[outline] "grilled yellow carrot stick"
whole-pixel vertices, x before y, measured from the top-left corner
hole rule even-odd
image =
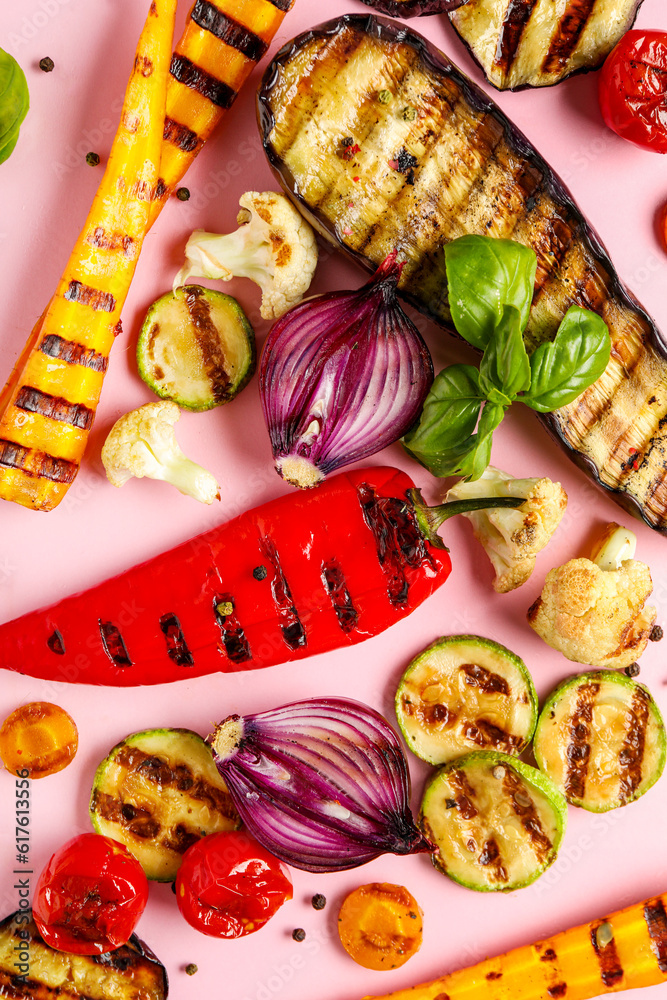
[[[295,0],[216,0],[215,4],[206,0],[196,0],[187,20],[185,29],[172,58],[168,89],[160,177],[151,222],[155,220],[166,200],[183,176],[190,164],[232,103],[257,63],[267,50],[286,14],[293,6]]]
[[[567,930],[541,942],[519,948],[426,983],[372,1000],[525,1000],[589,1000],[605,993],[667,983],[667,894],[645,901],[578,927]]]
[[[167,82],[176,0],[153,0],[138,46],[119,125],[103,180],[52,301],[36,325],[5,388],[0,392],[0,497],[37,509],[50,510],[60,501],[77,472],[95,412],[112,343],[119,329],[119,318],[147,228],[158,177]]]

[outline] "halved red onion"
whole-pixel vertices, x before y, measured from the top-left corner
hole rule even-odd
[[[312,487],[337,468],[368,457],[399,439],[418,417],[433,379],[432,358],[419,332],[398,304],[395,290],[402,268],[395,251],[389,255],[368,284],[357,291],[336,292],[314,297],[294,307],[273,325],[262,352],[259,377],[261,399],[277,470],[283,478],[299,487]]]
[[[409,772],[403,750],[394,731],[380,714],[356,701],[335,697],[297,702],[278,709],[247,716],[230,715],[208,738],[219,772],[223,776],[239,814],[251,834],[279,859],[297,868],[315,873],[352,869],[384,853],[404,854],[434,850],[415,825],[409,804]]]

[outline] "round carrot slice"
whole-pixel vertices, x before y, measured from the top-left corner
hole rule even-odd
[[[14,773],[28,772],[27,776],[33,779],[44,777],[62,770],[71,762],[76,753],[78,745],[78,734],[76,725],[71,717],[65,710],[54,704],[46,702],[32,702],[18,708],[7,717],[0,728],[0,757],[7,770]]]
[[[378,971],[393,969],[403,965],[421,947],[423,931],[423,915],[415,899],[405,887],[387,883],[373,883],[360,886],[348,895],[341,906],[338,919],[338,930],[343,946],[353,960],[363,967]]]

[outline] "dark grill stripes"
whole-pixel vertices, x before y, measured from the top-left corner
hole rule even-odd
[[[519,46],[522,36],[538,0],[510,0],[499,36],[495,62],[505,76],[508,76]]]
[[[160,628],[165,638],[167,646],[167,654],[174,663],[179,666],[193,666],[194,658],[187,645],[180,622],[176,615],[168,612],[159,619]]]
[[[106,372],[108,365],[108,358],[96,351],[74,341],[69,340],[54,334],[48,334],[40,345],[40,351],[47,356],[56,359],[61,360],[69,364],[77,364],[100,373]]]
[[[651,941],[651,945],[661,972],[667,973],[667,914],[661,897],[646,903],[644,907],[644,916]]]
[[[337,562],[333,561],[322,566],[322,579],[329,595],[340,626],[343,632],[347,634],[356,628],[358,621],[358,613],[354,605],[346,583],[342,569]]]
[[[580,37],[584,30],[597,0],[570,0],[561,18],[542,65],[543,73],[557,73],[569,60],[576,47]]]
[[[188,59],[178,53],[173,54],[170,70],[172,76],[179,82],[190,89],[194,90],[217,106],[226,109],[230,107],[236,97],[236,93],[230,86],[198,67]]]
[[[0,439],[0,466],[17,469],[30,476],[47,478],[52,481],[68,484],[73,481],[78,470],[78,464],[41,452],[30,449],[11,441],[4,439]]]
[[[57,628],[56,628],[47,640],[47,645],[50,650],[57,655],[64,655],[66,651],[63,637]]]
[[[262,542],[262,549],[273,570],[273,574],[270,585],[275,608],[284,640],[289,649],[294,650],[307,644],[306,634],[299,616],[294,605],[289,585],[284,575],[275,545],[268,537],[263,537]]]
[[[201,142],[199,136],[192,130],[171,118],[166,116],[165,120],[163,134],[163,140],[168,142],[176,146],[182,151],[188,153],[194,151]]]
[[[646,747],[646,730],[649,719],[649,700],[642,688],[638,687],[633,696],[631,708],[628,714],[628,724],[623,745],[619,753],[619,776],[620,780],[619,797],[622,805],[629,802],[633,797],[642,780],[642,764]]]
[[[576,708],[572,716],[569,729],[569,742],[567,748],[567,754],[568,764],[564,779],[565,793],[568,798],[583,798],[591,748],[589,743],[593,706],[600,687],[599,683],[588,683],[580,686],[579,690]]]
[[[109,233],[103,227],[99,226],[87,237],[87,241],[92,247],[113,251],[122,250],[126,257],[132,257],[134,253],[135,241],[132,237],[125,233]]]
[[[43,416],[72,426],[81,430],[87,430],[92,426],[94,419],[94,411],[82,404],[74,404],[61,397],[53,396],[33,387],[23,385],[18,394],[14,404],[17,408]]]
[[[620,983],[624,975],[623,967],[620,961],[613,936],[604,944],[600,944],[600,928],[607,926],[605,921],[598,921],[591,925],[591,942],[600,966],[600,976],[605,988],[612,989]]]
[[[253,658],[248,641],[243,629],[234,611],[233,597],[228,594],[215,597],[213,608],[216,620],[220,628],[223,647],[226,654],[232,663],[241,664]],[[225,614],[219,609],[225,607]]]
[[[281,11],[286,12],[290,11],[295,1],[296,0],[268,0],[268,2]]]
[[[109,293],[103,292],[77,280],[71,280],[64,296],[66,300],[88,305],[95,310],[100,311],[113,312],[116,306],[115,298]]]
[[[190,17],[199,27],[210,32],[217,38],[255,62],[259,61],[268,50],[268,43],[239,23],[226,15],[213,4],[205,0],[197,0],[191,13]]]
[[[98,625],[104,649],[112,663],[116,666],[121,667],[127,667],[132,665],[132,661],[130,658],[122,636],[118,627],[111,622],[104,622],[99,620]]]

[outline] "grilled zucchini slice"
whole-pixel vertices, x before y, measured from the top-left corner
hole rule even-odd
[[[513,0],[508,4],[508,0],[468,0],[467,4],[449,13],[451,23],[492,85],[501,90],[554,85],[575,72],[588,71],[599,67],[622,36],[633,24],[642,0],[585,0],[576,4],[556,4],[551,0]]]
[[[623,674],[605,670],[587,672],[568,679],[558,686],[545,703],[538,721],[534,742],[535,758],[541,770],[551,778],[570,803],[593,812],[604,812],[627,804],[642,796],[658,779],[664,770],[666,755],[665,727],[658,707],[647,689]]]
[[[555,859],[565,830],[567,811],[566,800],[546,775],[509,755],[496,752],[476,751],[453,761],[438,770],[425,789],[421,807],[420,824],[425,835],[438,847],[431,857],[436,868],[459,884],[478,891],[512,891],[534,882]]]
[[[20,910],[6,917],[0,924],[0,996],[21,1000],[78,1000],[166,1000],[168,993],[167,971],[153,953],[139,938],[133,935],[128,943],[113,951],[92,956],[76,955],[54,949],[45,942],[39,933],[29,910]]]
[[[459,635],[438,639],[411,662],[400,681],[395,703],[398,722],[409,748],[418,756],[432,764],[443,764],[470,751],[489,748],[518,756],[531,739],[537,719],[537,698],[531,677],[523,661],[499,643],[475,635]]]
[[[217,770],[210,749],[199,735],[189,730],[164,728],[142,731],[131,735],[115,746],[97,768],[90,801],[90,814],[95,830],[124,843],[141,864],[148,878],[159,881],[172,881],[175,877],[186,849],[205,835],[238,828],[241,824],[224,781]]]
[[[667,490],[664,483],[667,448],[667,363],[663,335],[620,280],[604,247],[560,179],[503,112],[428,41],[406,26],[369,16],[343,15],[288,42],[267,69],[258,99],[265,151],[284,188],[319,232],[368,270],[374,271],[393,248],[406,260],[397,290],[408,302],[451,331],[443,244],[468,232],[515,240],[533,249],[537,256],[536,287],[525,337],[528,351],[553,338],[566,310],[575,303],[600,313],[609,327],[612,345],[610,361],[603,375],[576,400],[541,419],[582,469],[627,509],[667,533]],[[384,104],[377,97],[385,89],[393,98]]]
[[[229,295],[193,284],[188,284],[164,295],[151,306],[143,323],[137,346],[138,373],[157,396],[174,401],[181,407],[196,411],[203,411],[230,401],[247,383],[255,370],[256,355],[253,329],[237,301]]]

